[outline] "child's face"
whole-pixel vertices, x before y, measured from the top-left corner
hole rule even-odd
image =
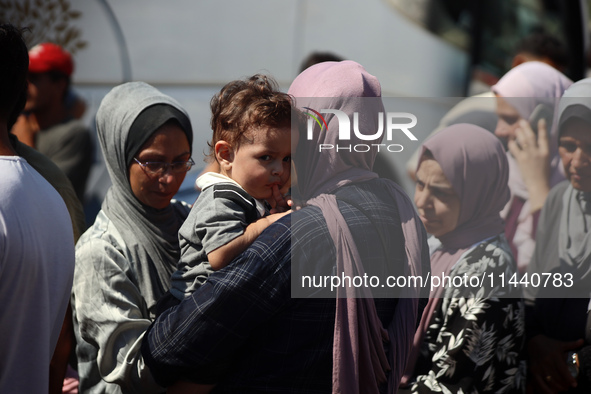
[[[272,197],[273,187],[282,188],[289,179],[291,166],[291,127],[273,128],[266,127],[249,130],[245,136],[248,141],[243,142],[233,153],[231,162],[221,168],[226,175],[238,183],[253,197],[257,199],[268,199]],[[224,167],[229,168],[224,171]]]

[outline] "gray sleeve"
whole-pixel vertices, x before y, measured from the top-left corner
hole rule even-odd
[[[562,213],[562,197],[569,184],[567,180],[555,186],[550,192],[541,211],[536,232],[536,240],[534,252],[527,268],[527,272],[530,277],[534,273],[548,273],[559,266],[558,247],[558,242],[560,218]],[[534,303],[540,289],[532,286],[525,286],[523,295],[526,303],[530,305]]]
[[[103,390],[107,392],[156,393],[164,392],[163,388],[156,384],[149,369],[145,364],[140,351],[142,339],[151,322],[145,301],[134,281],[134,275],[130,263],[120,248],[110,242],[103,236],[82,237],[77,247],[72,302],[73,313],[77,340],[85,342],[77,347],[77,352],[82,389]]]
[[[208,254],[218,248],[228,243],[237,237],[243,234],[248,224],[244,210],[234,201],[221,197],[214,198],[212,194],[208,198],[198,199],[195,209],[196,211],[195,222],[193,226],[196,236],[200,241],[203,246],[204,251]]]
[[[78,197],[82,200],[89,172],[92,165],[94,152],[93,148],[91,135],[87,128],[80,122],[76,121],[59,126],[58,132],[53,132],[47,135],[40,135],[37,140],[39,151],[43,153],[51,159],[65,174],[71,182]]]
[[[204,190],[198,198],[189,215],[179,231],[179,239],[181,254],[176,270],[171,277],[171,287],[170,292],[178,299],[182,299],[190,294],[207,280],[207,278],[213,271],[207,259],[207,254],[224,245],[243,234],[245,229],[248,224],[245,213],[237,203],[229,199],[213,196],[213,187]]]

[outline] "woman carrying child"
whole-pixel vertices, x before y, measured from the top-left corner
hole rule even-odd
[[[106,393],[140,392],[144,393],[165,392],[164,388],[156,384],[139,351],[143,335],[155,316],[156,301],[170,288],[170,276],[174,270],[180,254],[177,232],[190,211],[187,205],[171,200],[178,190],[187,172],[194,163],[191,158],[192,128],[188,115],[178,102],[141,81],[119,85],[104,97],[97,114],[97,132],[112,183],[94,224],[85,232],[77,243],[72,305],[81,392]]]

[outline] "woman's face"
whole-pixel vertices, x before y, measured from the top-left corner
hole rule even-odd
[[[172,173],[169,166],[160,176],[148,173],[134,160],[129,168],[129,179],[132,190],[137,199],[145,205],[158,209],[166,208],[184,180],[186,172]],[[155,132],[142,147],[135,157],[139,162],[163,162],[167,163],[188,161],[190,157],[190,146],[186,135],[179,125],[173,122],[165,124]]]
[[[574,188],[586,192],[591,192],[591,125],[581,120],[575,118],[565,124],[561,133],[559,140],[559,152],[567,177]]]
[[[516,109],[500,96],[496,95],[497,107],[496,112],[499,118],[495,131],[495,135],[500,139],[506,148],[508,141],[515,138],[516,130],[518,127],[521,116]]]
[[[424,158],[420,163],[416,174],[417,180],[414,201],[417,207],[421,219],[428,233],[436,237],[444,235],[452,231],[457,227],[460,211],[460,199],[455,192],[451,184],[445,176],[441,167],[433,158]]]

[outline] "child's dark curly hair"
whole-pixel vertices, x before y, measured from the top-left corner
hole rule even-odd
[[[236,150],[245,140],[247,131],[253,127],[270,127],[275,128],[291,126],[292,109],[300,113],[294,106],[293,98],[289,95],[278,90],[278,85],[272,77],[261,74],[257,74],[245,80],[235,80],[225,85],[218,94],[213,97],[210,104],[212,113],[211,122],[213,133],[213,138],[208,144],[210,148],[209,158],[215,158],[215,145],[219,140],[228,141]]]

